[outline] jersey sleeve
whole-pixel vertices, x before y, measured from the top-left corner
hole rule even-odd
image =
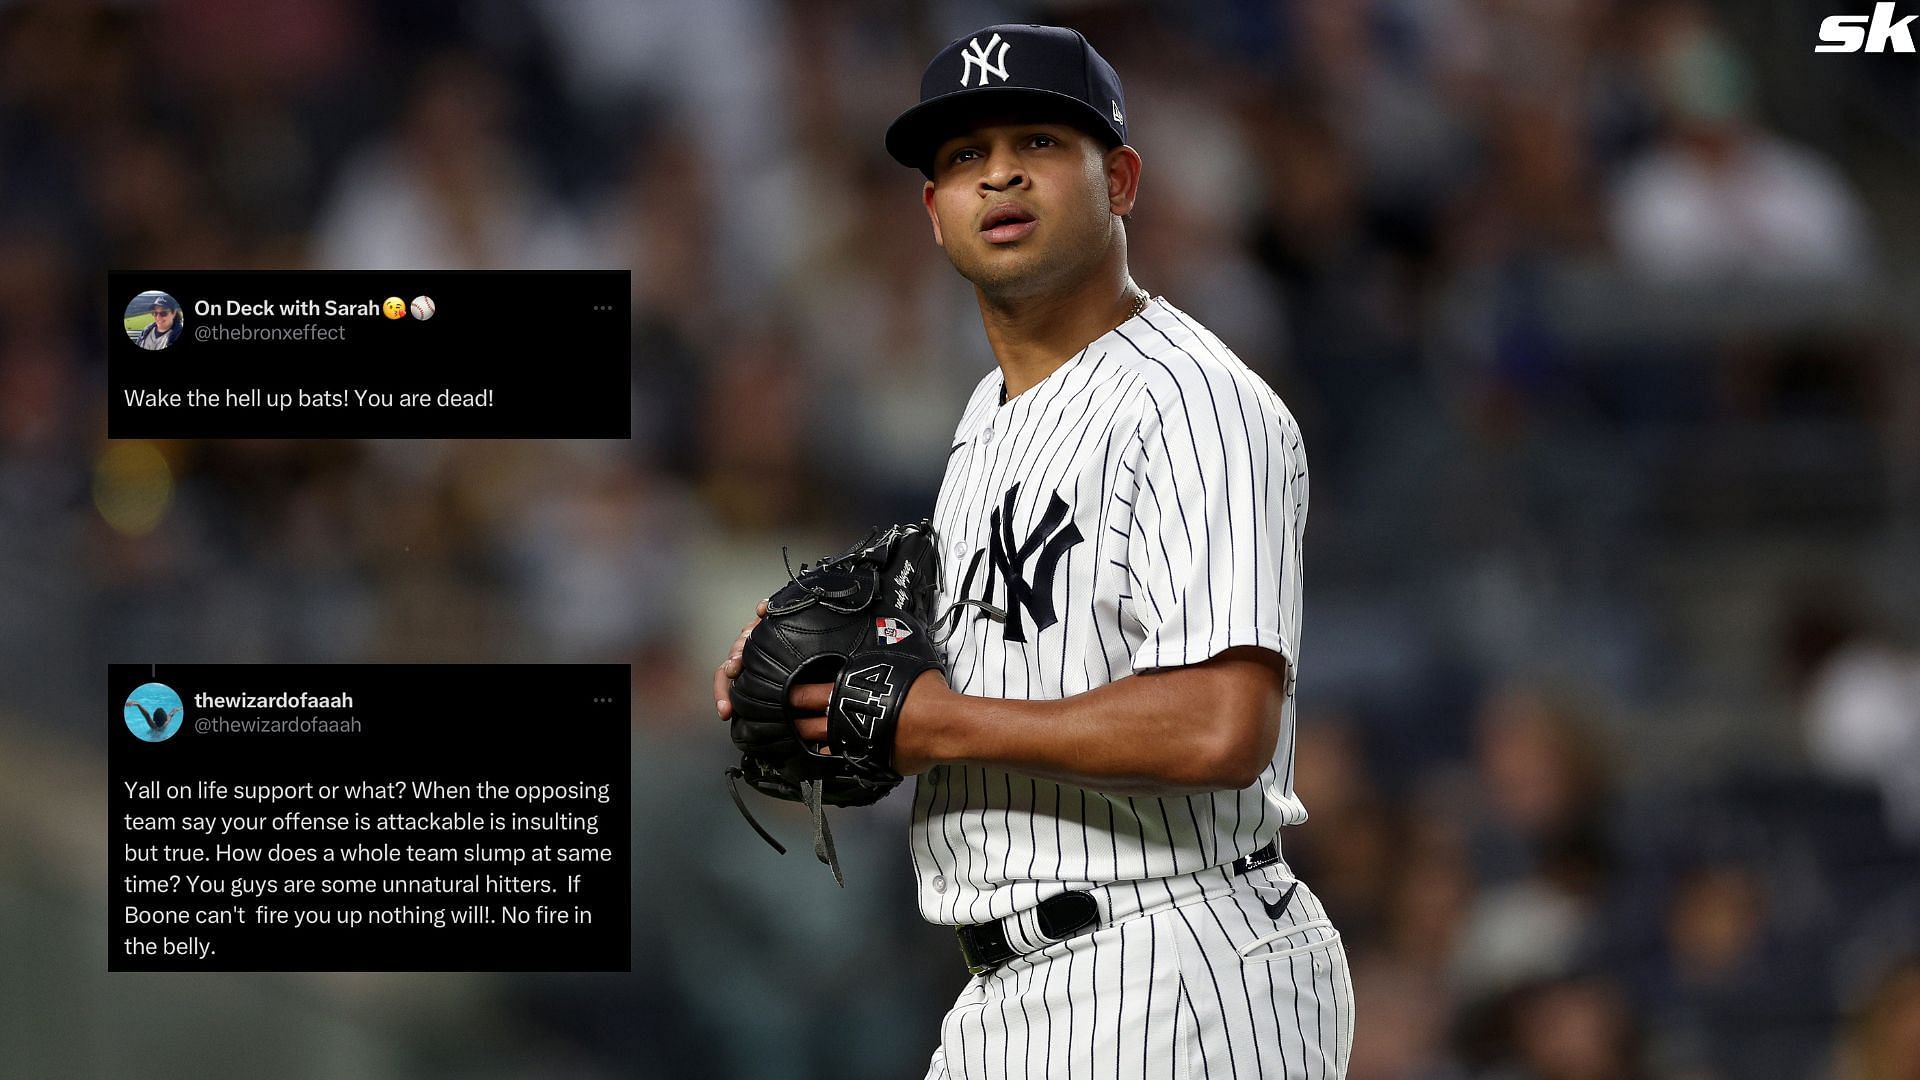
[[[1305,459],[1297,427],[1275,394],[1235,360],[1233,366],[1171,365],[1143,387],[1128,467],[1134,471],[1133,518],[1128,541],[1131,614],[1145,633],[1132,658],[1135,671],[1195,664],[1237,645],[1261,646],[1284,656],[1290,677],[1297,666],[1301,599],[1301,547],[1308,493]]]

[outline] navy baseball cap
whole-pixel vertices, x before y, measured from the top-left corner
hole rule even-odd
[[[898,116],[884,137],[889,154],[902,164],[919,169],[932,178],[932,155],[939,143],[961,130],[967,118],[984,108],[1033,105],[1074,119],[1117,146],[1126,142],[1125,102],[1119,78],[1110,64],[1098,54],[1082,34],[1068,28],[1028,24],[993,25],[950,42],[932,60],[922,77],[919,103]]]

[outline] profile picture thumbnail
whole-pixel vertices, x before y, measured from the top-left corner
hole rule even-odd
[[[124,316],[125,331],[137,347],[149,350],[164,350],[173,345],[181,337],[184,320],[179,302],[172,295],[151,289],[136,296],[127,306]]]
[[[134,689],[122,704],[122,717],[131,733],[145,741],[160,742],[171,737],[181,728],[184,710],[183,704],[177,692],[163,683],[149,682]]]

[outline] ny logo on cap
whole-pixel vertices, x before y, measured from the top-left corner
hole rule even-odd
[[[961,83],[962,87],[969,86],[972,72],[977,65],[980,70],[979,85],[983,86],[988,83],[990,75],[997,75],[1004,83],[1010,79],[1005,63],[1010,43],[1003,41],[997,31],[983,48],[977,38],[971,39],[967,49],[963,54],[964,63]],[[997,45],[998,51],[996,56],[993,51]],[[989,55],[994,55],[994,59],[990,62]]]

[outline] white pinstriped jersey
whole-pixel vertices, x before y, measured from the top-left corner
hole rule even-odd
[[[972,606],[955,609],[944,651],[951,685],[971,695],[1040,700],[1070,697],[1139,671],[1197,663],[1239,644],[1265,647],[1286,656],[1290,677],[1276,756],[1255,784],[1243,790],[1161,798],[1105,794],[983,766],[936,766],[918,779],[910,838],[923,917],[938,923],[979,923],[1025,909],[1065,889],[1191,873],[1253,852],[1307,815],[1293,791],[1294,682],[1301,628],[1301,553],[1309,487],[1298,425],[1275,393],[1212,334],[1162,298],[1154,298],[1142,312],[1096,340],[1038,384],[1003,405],[998,370],[983,379],[964,410],[933,519],[942,547],[941,611],[960,598],[983,600],[1007,612],[1003,622]]]

